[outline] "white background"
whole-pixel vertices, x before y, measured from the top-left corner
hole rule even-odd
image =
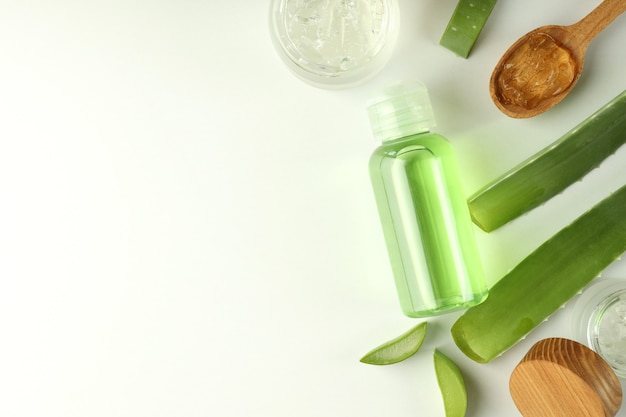
[[[417,324],[400,313],[367,172],[368,157],[375,147],[363,103],[384,84],[400,79],[417,78],[428,86],[438,121],[437,131],[449,138],[458,152],[467,194],[552,142],[624,90],[626,18],[620,17],[591,44],[582,78],[569,97],[550,112],[528,120],[509,119],[497,110],[488,97],[487,79],[500,56],[520,35],[543,24],[576,22],[598,4],[598,0],[499,1],[469,59],[459,58],[437,44],[457,0],[400,0],[402,31],[393,58],[377,78],[350,90],[330,91],[313,88],[290,74],[273,49],[268,32],[268,2],[203,0],[19,1],[0,0],[0,415],[8,417],[309,416],[443,416],[443,407],[432,367],[432,349],[437,348],[455,360],[465,375],[470,400],[468,416],[497,417],[518,415],[507,389],[510,371],[535,341],[550,336],[570,337],[571,302],[515,348],[486,366],[463,357],[448,333],[456,315],[431,320],[431,331],[420,353],[405,362],[383,368],[358,363],[364,352]],[[584,179],[539,209],[491,234],[476,230],[490,286],[547,238],[625,182],[626,149],[620,150]],[[626,264],[618,260],[603,275],[626,278]]]

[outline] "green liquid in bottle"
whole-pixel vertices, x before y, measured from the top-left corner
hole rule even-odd
[[[387,108],[383,130],[389,131],[391,125],[395,131],[390,137],[383,137],[384,143],[375,151],[370,160],[369,169],[400,302],[404,314],[411,317],[425,317],[465,308],[479,303],[486,298],[487,290],[467,203],[461,188],[459,172],[454,151],[450,143],[442,136],[430,133],[422,124],[427,122],[432,123],[432,116],[417,120],[417,124],[409,122],[410,118],[402,108],[394,108],[400,115],[400,120],[392,119]],[[421,113],[430,109],[429,104],[426,110],[422,105],[416,108]],[[375,130],[381,130],[376,120]],[[399,106],[408,106],[404,100]],[[425,95],[425,90],[421,87],[420,93]],[[413,133],[395,138],[407,132]]]

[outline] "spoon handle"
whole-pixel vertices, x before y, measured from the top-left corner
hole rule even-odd
[[[573,33],[577,34],[578,40],[582,45],[587,46],[595,36],[599,34],[603,30],[615,19],[626,10],[626,0],[605,0],[586,16],[578,22],[570,27],[574,29]]]

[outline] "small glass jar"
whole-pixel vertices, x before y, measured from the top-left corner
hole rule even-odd
[[[397,0],[272,0],[270,7],[270,31],[275,48],[280,56],[294,74],[303,80],[318,87],[329,88],[341,88],[356,85],[372,77],[382,69],[391,56],[397,37],[399,18]]]
[[[626,279],[605,279],[599,278],[586,288],[575,303],[572,321],[573,330],[577,340],[587,345],[602,357],[613,369],[619,378],[626,379]]]

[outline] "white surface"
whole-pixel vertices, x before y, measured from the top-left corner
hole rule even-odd
[[[487,80],[499,56],[522,34],[542,24],[575,22],[599,2],[582,0],[499,2],[469,60],[458,58],[437,44],[457,1],[451,0],[401,1],[402,27],[395,55],[377,79],[351,90],[325,91],[308,86],[289,74],[273,49],[267,31],[267,1],[6,1],[0,11],[0,415],[9,417],[190,416],[443,416],[443,408],[432,368],[431,350],[437,347],[456,361],[467,377],[470,402],[468,416],[497,417],[518,415],[507,391],[509,373],[536,339],[552,336],[570,336],[569,305],[505,355],[486,366],[473,363],[456,349],[447,331],[455,317],[437,318],[421,353],[403,363],[383,368],[359,364],[360,355],[416,323],[400,314],[366,169],[369,155],[377,145],[372,139],[363,103],[384,83],[403,78],[418,78],[429,87],[439,129],[458,149],[467,194],[560,136],[626,88],[625,18],[621,17],[592,43],[583,76],[570,97],[550,112],[530,120],[511,120],[497,110],[488,97]],[[588,177],[531,214],[492,234],[477,233],[491,284],[538,245],[625,181],[626,149],[622,149]],[[617,261],[603,275],[626,278],[626,263]]]

